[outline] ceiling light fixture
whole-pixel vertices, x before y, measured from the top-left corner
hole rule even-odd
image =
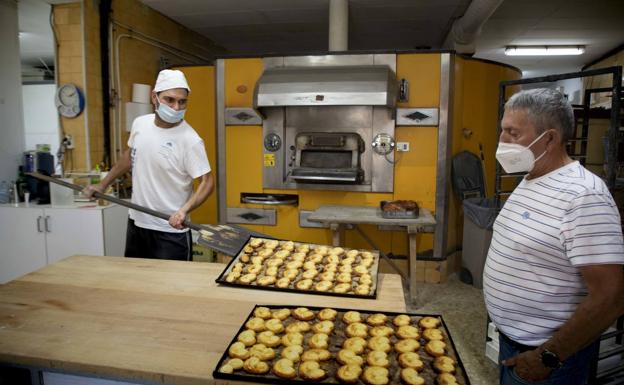
[[[585,53],[585,47],[580,45],[570,46],[551,46],[545,45],[543,46],[507,46],[505,49],[505,55],[512,56],[547,56],[570,55],[579,55]]]

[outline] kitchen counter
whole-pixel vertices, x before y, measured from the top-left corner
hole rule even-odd
[[[227,383],[214,380],[211,374],[219,358],[255,304],[273,304],[334,307],[401,312],[406,311],[400,276],[392,274],[379,274],[378,298],[374,300],[264,291],[219,286],[214,281],[225,265],[221,264],[168,261],[113,257],[73,256],[0,286],[0,362],[29,366],[43,370],[141,383],[196,384]]]

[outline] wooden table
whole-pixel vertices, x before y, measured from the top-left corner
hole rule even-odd
[[[0,362],[85,376],[109,378],[134,382],[166,384],[217,384],[211,374],[219,358],[255,304],[273,304],[336,307],[399,312],[406,312],[400,276],[392,274],[379,276],[378,298],[374,300],[275,292],[218,286],[214,281],[225,265],[221,264],[155,260],[114,257],[72,256],[0,287]]]
[[[361,234],[370,245],[379,251],[384,258],[386,256],[357,225],[362,224],[378,225],[381,230],[399,230],[407,232],[409,243],[409,275],[408,280],[410,302],[415,305],[417,296],[416,289],[417,234],[421,232],[434,232],[436,223],[435,219],[427,209],[419,208],[419,218],[409,219],[390,219],[382,217],[380,208],[367,206],[356,206],[324,205],[315,210],[307,219],[312,222],[319,222],[328,225],[332,231],[332,242],[334,246],[342,246],[344,241],[344,230],[346,225],[350,225]],[[386,258],[390,264],[394,266],[391,260]]]

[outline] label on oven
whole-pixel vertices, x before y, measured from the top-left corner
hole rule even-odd
[[[264,167],[275,167],[275,154],[269,153],[265,154],[264,155]]]

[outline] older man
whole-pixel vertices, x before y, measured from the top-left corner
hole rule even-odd
[[[178,70],[164,70],[159,73],[151,98],[157,112],[139,117],[133,123],[127,149],[105,178],[99,184],[88,186],[83,193],[90,197],[94,191],[103,191],[118,177],[132,169],[132,202],[171,215],[168,221],[130,209],[127,233],[125,257],[132,257],[184,260],[191,260],[192,246],[190,231],[182,226],[189,213],[202,204],[213,190],[214,182],[203,141],[196,132],[184,119],[190,88],[183,73]],[[193,191],[193,180],[198,180],[197,190]]]
[[[572,107],[561,93],[547,88],[518,92],[507,101],[501,125],[502,129],[496,158],[507,173],[527,173],[505,203],[494,224],[493,235],[484,272],[484,295],[489,314],[500,332],[501,384],[523,384],[537,381],[541,384],[586,384],[590,365],[597,355],[600,335],[624,312],[624,250],[620,217],[615,203],[603,180],[569,157],[566,152],[566,142],[576,134]]]

